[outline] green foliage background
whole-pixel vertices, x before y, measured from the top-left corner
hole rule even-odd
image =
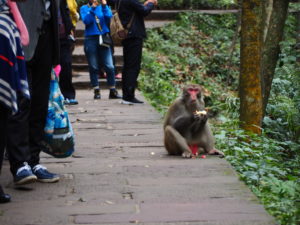
[[[239,99],[237,95],[239,66],[239,42],[233,45],[237,21],[235,15],[202,15],[195,13],[188,14],[182,14],[174,24],[152,30],[148,34],[148,39],[145,45],[143,60],[142,71],[139,82],[140,88],[146,97],[163,115],[171,102],[179,95],[182,85],[189,82],[201,84],[206,88],[206,104],[211,115],[215,116],[213,120],[213,128],[217,142],[217,147],[226,153],[226,158],[239,173],[241,178],[259,198],[269,212],[277,219],[280,224],[291,225],[300,225],[300,130],[299,126],[300,114],[300,83],[299,64],[296,60],[298,54],[295,48],[295,32],[296,22],[294,16],[289,16],[285,32],[285,39],[282,43],[282,51],[276,72],[269,104],[267,108],[267,114],[264,120],[263,136],[256,136],[239,129]]]
[[[225,8],[232,8],[236,7],[236,1],[234,0],[158,0],[158,8],[161,9],[192,9],[190,8],[197,9],[205,9],[212,8],[216,9]],[[88,0],[76,0],[78,4],[79,7],[83,5],[83,4],[87,4]],[[141,2],[145,2],[144,0],[140,0]]]

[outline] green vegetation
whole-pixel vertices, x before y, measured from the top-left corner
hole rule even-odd
[[[196,9],[204,9],[211,8],[216,9],[234,7],[236,6],[234,0],[159,0],[159,8],[162,9],[187,9],[191,8]]]
[[[276,72],[266,116],[264,120],[263,135],[259,136],[248,134],[239,129],[239,100],[237,96],[239,65],[239,42],[233,43],[236,27],[236,15],[200,15],[195,13],[181,15],[176,23],[152,30],[148,34],[148,39],[145,45],[141,77],[139,81],[140,87],[146,97],[163,115],[171,102],[179,95],[182,84],[190,82],[203,85],[206,90],[206,104],[211,115],[215,115],[212,122],[218,148],[225,152],[226,158],[240,174],[240,178],[245,182],[258,197],[268,211],[277,219],[280,224],[289,225],[295,225],[300,224],[300,92],[300,69],[295,48],[295,31],[296,21],[291,15],[288,19],[285,34],[285,39],[282,43],[282,51]]]
[[[191,9],[189,8],[198,9],[206,9],[210,8],[217,9],[228,8],[232,8],[236,7],[236,1],[234,0],[159,0],[158,8],[161,9]],[[77,0],[79,7],[83,5],[83,4],[87,4],[88,0]],[[145,0],[141,0],[142,3]]]

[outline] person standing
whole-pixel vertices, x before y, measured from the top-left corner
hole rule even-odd
[[[72,49],[74,48],[75,40],[73,35],[73,31],[74,27],[71,19],[71,15],[66,0],[60,0],[60,6],[58,12],[59,35],[60,41],[60,60],[61,70],[59,78],[59,83],[60,89],[65,99],[65,104],[74,105],[78,104],[78,102],[75,98],[76,93],[72,83]]]
[[[59,0],[31,0],[26,2],[19,2],[18,5],[20,11],[29,32],[30,42],[28,46],[24,47],[24,50],[31,96],[30,109],[24,111],[22,116],[14,119],[18,121],[22,122],[18,129],[28,130],[30,157],[28,162],[34,174],[39,182],[57,182],[59,179],[59,175],[49,172],[46,167],[42,166],[40,163],[40,154],[43,147],[44,129],[48,108],[49,90],[52,67],[59,64],[59,49],[58,14]]]
[[[27,30],[16,6],[15,2],[0,0],[0,85],[0,168],[1,172],[4,150],[6,149],[10,165],[10,169],[13,175],[15,184],[22,184],[34,182],[37,178],[33,174],[31,169],[26,162],[29,158],[29,151],[27,143],[27,139],[26,130],[19,129],[19,122],[15,120],[10,120],[11,115],[18,117],[23,114],[21,112],[29,106],[29,97],[30,99],[26,70],[24,56],[21,43],[28,44],[29,39]],[[0,203],[5,203],[10,201],[11,197],[7,193],[6,195],[0,185]],[[20,102],[25,102],[21,106]],[[16,22],[19,26],[17,29]],[[22,33],[20,34],[19,29]]]
[[[157,5],[157,0],[147,0],[144,4],[137,0],[114,0],[117,5],[119,4],[119,8],[118,12],[123,25],[125,27],[132,21],[131,26],[128,28],[129,30],[127,38],[122,41],[124,62],[122,74],[122,84],[123,98],[121,102],[123,104],[142,104],[143,102],[139,100],[135,97],[135,90],[137,87],[137,80],[140,70],[142,55],[143,41],[146,37],[146,33],[144,19],[153,10],[155,5]]]
[[[112,15],[111,9],[107,6],[106,0],[101,0],[101,5],[98,4],[97,0],[89,0],[88,4],[84,5],[80,8],[80,15],[85,25],[85,31],[84,50],[88,61],[90,77],[91,85],[94,90],[94,99],[101,99],[98,77],[102,65],[107,75],[107,83],[110,90],[109,95],[109,99],[118,99],[122,97],[118,93],[115,87],[116,83],[115,78],[115,69],[113,63],[112,53],[110,45],[109,47],[100,45],[99,42],[100,35],[104,35],[109,33],[109,28],[107,25]]]

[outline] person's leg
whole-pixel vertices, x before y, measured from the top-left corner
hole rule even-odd
[[[128,101],[133,101],[135,98],[135,94],[134,92],[137,85],[137,79],[140,71],[142,52],[143,40],[139,38],[129,38],[131,39],[127,39],[122,42],[123,46],[124,63],[122,77],[123,100]]]
[[[100,46],[100,59],[104,67],[104,69],[107,75],[107,85],[108,85],[110,90],[109,97],[111,99],[118,99],[122,97],[120,96],[119,96],[117,91],[115,87],[116,83],[115,78],[115,69],[113,64],[113,60],[111,50],[111,48]]]
[[[30,111],[30,100],[20,95],[18,98],[18,105],[19,111],[14,115],[8,116],[7,135],[7,149],[8,157],[10,164],[10,168],[13,175],[16,175],[17,169],[23,166],[24,162],[28,162],[30,158],[29,143],[28,133],[29,131],[29,126],[28,119]]]
[[[17,93],[18,105],[18,111],[15,115],[8,114],[6,121],[6,129],[4,129],[6,133],[6,150],[10,164],[10,169],[12,174],[14,178],[14,184],[20,185],[34,182],[38,179],[32,172],[31,167],[26,163],[30,160],[29,139],[28,133],[29,129],[28,117],[30,112],[30,100],[22,95]]]
[[[5,108],[0,104],[0,171],[1,173],[2,166],[3,156],[6,143],[6,138],[7,130],[6,132],[7,116],[8,110]],[[2,188],[0,184],[0,203],[5,203],[9,202],[11,198],[10,195],[4,193],[3,189]]]
[[[41,143],[44,137],[44,128],[46,120],[48,109],[49,91],[52,65],[48,63],[51,62],[51,58],[45,56],[40,58],[31,64],[27,64],[28,66],[28,74],[31,81],[30,83],[31,89],[31,108],[29,118],[29,133],[30,151],[31,157],[29,161],[30,166],[33,167],[38,164],[39,165],[41,148],[42,148]]]
[[[75,100],[75,90],[72,83],[72,59],[71,44],[70,40],[66,39],[61,39],[60,42],[60,60],[61,70],[59,78],[59,83],[60,89],[65,99],[71,100]],[[76,103],[74,102],[70,102],[70,104]]]
[[[0,104],[0,125],[1,123],[0,132],[0,156],[1,154],[0,164],[2,163],[4,147],[10,163],[10,169],[13,176],[15,184],[21,184],[30,183],[36,180],[36,176],[33,175],[31,169],[26,162],[30,157],[28,135],[28,118],[30,110],[29,105],[29,93],[27,79],[26,69],[23,52],[18,33],[16,32],[15,24],[6,17],[5,22],[7,25],[7,29],[5,29],[1,36],[1,52],[13,62],[13,67],[6,67],[10,64],[0,64],[1,76],[1,93],[2,101],[9,109]]]
[[[88,63],[89,67],[89,71],[91,86],[93,87],[94,91],[94,99],[99,99],[101,98],[100,93],[99,83],[98,79],[99,69],[99,46],[98,39],[94,37],[86,37],[84,43],[84,51],[87,58]]]
[[[7,133],[7,114],[8,110],[3,106],[0,103],[0,172],[1,172],[3,160],[6,143]]]
[[[33,59],[27,63],[28,74],[31,91],[31,108],[29,118],[29,138],[30,156],[29,164],[37,178],[38,181],[43,182],[55,182],[59,180],[59,176],[57,174],[49,173],[46,168],[40,165],[40,153],[43,147],[44,131],[48,109],[49,95],[51,72],[53,66],[54,54],[54,47],[53,28],[50,22],[43,26],[44,32],[40,35]]]

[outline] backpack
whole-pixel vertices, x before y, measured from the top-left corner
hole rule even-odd
[[[112,19],[111,17],[110,30],[111,36],[114,44],[120,44],[122,40],[126,39],[128,34],[129,29],[131,26],[133,21],[134,15],[134,13],[130,20],[130,21],[126,27],[123,26],[121,21],[119,15],[118,11],[121,3],[121,0],[119,0],[118,4],[116,8],[116,12],[114,13]]]

